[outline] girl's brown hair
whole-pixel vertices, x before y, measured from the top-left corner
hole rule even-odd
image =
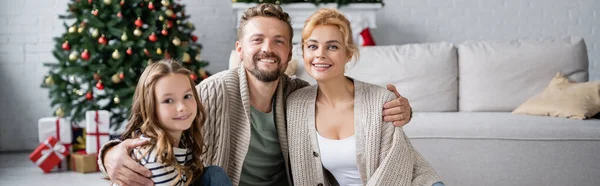
[[[192,159],[186,162],[185,166],[179,165],[173,151],[173,140],[159,124],[159,120],[156,110],[155,92],[154,90],[156,82],[163,77],[172,74],[181,74],[189,77],[192,72],[185,68],[177,61],[169,59],[164,59],[153,63],[147,67],[142,74],[137,84],[134,96],[130,119],[129,119],[125,133],[123,133],[122,138],[130,138],[134,139],[139,138],[142,134],[151,140],[148,146],[155,146],[158,157],[158,161],[167,165],[172,166],[179,172],[178,179],[182,179],[182,173],[186,173],[187,180],[186,185],[188,185],[202,173],[204,166],[200,158],[203,152],[203,136],[201,130],[206,118],[205,110],[198,96],[197,91],[192,91],[195,100],[197,104],[197,113],[190,128],[182,132],[180,144],[192,149]],[[188,78],[191,87],[195,87],[194,81],[190,78]]]

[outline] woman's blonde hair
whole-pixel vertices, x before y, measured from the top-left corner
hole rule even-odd
[[[161,78],[171,74],[181,74],[187,76],[190,87],[195,87],[194,81],[189,77],[192,72],[185,68],[177,61],[169,59],[164,59],[153,63],[146,67],[139,80],[136,87],[130,118],[125,132],[122,136],[123,139],[127,138],[138,139],[142,134],[151,140],[148,146],[155,145],[159,161],[167,165],[172,166],[179,172],[178,179],[182,179],[182,173],[185,173],[188,179],[185,185],[188,185],[201,174],[204,166],[200,158],[203,153],[203,136],[201,130],[205,120],[205,111],[196,91],[192,91],[195,100],[197,104],[197,113],[190,128],[183,131],[180,143],[192,149],[192,159],[186,162],[185,166],[179,165],[173,151],[173,140],[159,124],[156,108],[155,86],[157,81]]]
[[[358,59],[359,54],[358,49],[354,42],[350,22],[345,16],[335,9],[329,8],[322,8],[313,13],[306,21],[302,33],[301,46],[304,53],[304,46],[307,39],[318,26],[329,25],[337,27],[339,31],[342,35],[343,41],[341,41],[344,46],[349,53],[349,54]]]

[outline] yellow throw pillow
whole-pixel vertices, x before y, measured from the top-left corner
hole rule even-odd
[[[231,69],[240,65],[240,61],[241,62],[237,53],[235,50],[232,50],[231,54],[230,52],[229,65],[229,69]],[[298,61],[297,59],[292,59],[292,60],[288,62],[288,66],[285,72],[283,72],[289,76],[293,76],[295,74]]]
[[[527,100],[512,112],[514,114],[520,114],[544,116],[564,117],[574,119],[583,119],[590,118],[600,112],[600,81],[577,83],[569,81],[567,77],[560,73],[558,73],[551,81],[546,89],[541,93]]]

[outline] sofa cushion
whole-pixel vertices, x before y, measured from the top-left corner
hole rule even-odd
[[[585,44],[582,38],[578,37],[568,37],[570,38],[529,40],[493,41],[469,41],[458,46],[459,64],[459,111],[504,111],[509,112],[513,110],[526,100],[542,91],[557,72],[561,72],[574,81],[581,82],[588,80],[588,58]]]
[[[395,85],[401,95],[408,99],[414,111],[457,111],[458,93],[457,76],[458,74],[456,50],[453,44],[447,43],[429,43],[427,44],[416,44],[364,47],[359,48],[360,57],[358,61],[349,63],[346,73],[347,76],[366,82],[383,86],[387,84],[391,84]],[[303,64],[297,68],[299,78],[304,78],[313,79],[304,71]]]
[[[576,119],[581,119],[590,118],[600,112],[600,81],[578,83],[570,82],[563,74],[558,73],[552,80],[544,91],[537,95],[529,99],[512,112],[514,114],[520,114],[546,116],[562,117]]]
[[[451,138],[466,139],[490,139],[539,140],[600,140],[600,119],[580,120],[575,120],[563,118],[539,116],[521,115],[515,115],[508,112],[437,112],[439,113],[415,112],[412,121],[404,127],[406,135],[410,138]]]

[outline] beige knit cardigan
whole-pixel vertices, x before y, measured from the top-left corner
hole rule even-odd
[[[423,158],[411,145],[401,127],[394,127],[390,122],[383,122],[382,116],[383,104],[388,101],[397,98],[393,93],[381,87],[354,80],[355,91],[354,104],[354,119],[356,143],[356,153],[357,165],[364,185],[382,186],[401,185],[418,185],[429,186],[440,181],[439,177]],[[337,183],[326,169],[322,167],[316,133],[315,122],[315,109],[318,86],[314,85],[293,92],[287,100],[288,104],[287,116],[288,124],[288,141],[293,181],[294,185],[336,185]]]

